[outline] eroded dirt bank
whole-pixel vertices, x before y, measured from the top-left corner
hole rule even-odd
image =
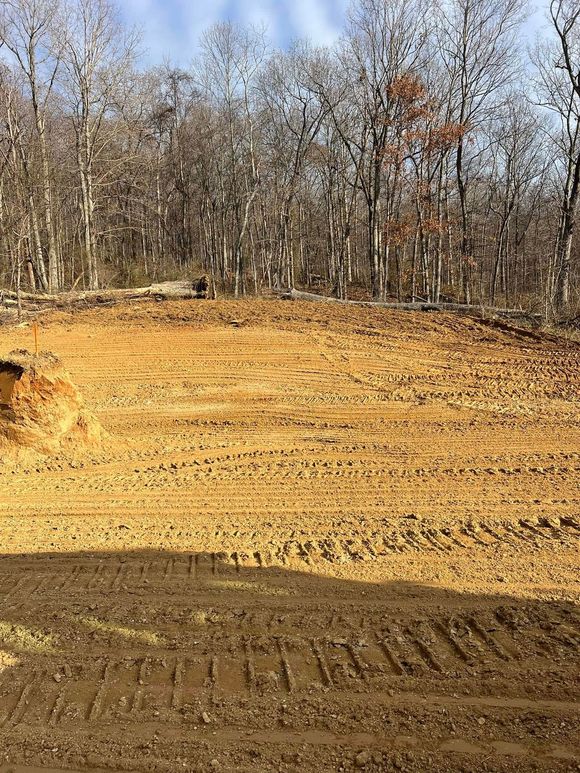
[[[578,763],[578,571],[580,423],[580,350],[577,345],[444,314],[429,315],[275,302],[207,302],[136,306],[45,317],[41,327],[41,346],[57,353],[110,438],[105,447],[72,449],[0,465],[0,770],[281,771],[369,770],[576,770]],[[29,329],[0,329],[0,355],[31,344]]]

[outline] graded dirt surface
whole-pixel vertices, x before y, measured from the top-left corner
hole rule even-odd
[[[41,347],[57,354],[108,435],[103,446],[0,464],[0,771],[391,771],[569,771],[580,766],[578,711],[580,447],[580,347],[574,342],[446,314],[418,314],[298,303],[201,301],[127,306],[45,316],[41,322]],[[0,355],[31,344],[30,328],[0,327]]]

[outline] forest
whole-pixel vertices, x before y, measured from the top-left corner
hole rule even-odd
[[[538,35],[529,33],[529,7],[521,0],[354,0],[338,43],[321,48],[299,39],[287,50],[273,50],[266,30],[223,22],[205,30],[187,68],[147,65],[138,31],[123,25],[119,7],[109,0],[1,0],[0,11],[0,287],[53,294],[66,290],[138,286],[164,280],[208,275],[217,295],[244,296],[295,287],[347,299],[448,301],[534,310],[552,318],[571,315],[580,307],[580,244],[576,236],[580,184],[580,7],[575,0],[551,0]]]

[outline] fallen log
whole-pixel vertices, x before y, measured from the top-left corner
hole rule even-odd
[[[534,320],[541,320],[543,315],[523,310],[498,308],[446,302],[442,303],[422,302],[394,302],[346,300],[328,296],[323,296],[290,288],[279,293],[279,297],[283,300],[297,300],[373,307],[397,310],[430,312],[447,311],[459,312],[479,317],[484,317],[491,314],[497,316],[526,318]]]
[[[36,294],[24,292],[19,293],[23,309],[64,308],[72,306],[88,306],[109,305],[120,302],[148,298],[157,300],[180,299],[207,299],[209,284],[205,276],[200,279],[193,281],[178,281],[158,283],[144,288],[137,288],[102,290],[74,292],[66,292],[58,294]],[[10,290],[0,290],[0,305],[12,306],[18,302],[18,293]]]

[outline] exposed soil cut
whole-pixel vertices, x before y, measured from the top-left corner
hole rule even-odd
[[[0,468],[0,771],[281,771],[285,773],[331,771],[576,771],[580,763],[578,712],[580,476],[580,349],[577,344],[446,314],[430,315],[301,303],[210,301],[51,314],[43,320],[43,341],[61,356],[111,440],[103,447],[86,446],[82,455],[60,453]],[[0,348],[30,343],[30,330],[0,330]],[[11,371],[6,368],[1,401],[10,400]]]
[[[31,448],[44,453],[55,453],[66,442],[70,445],[99,445],[102,435],[101,429],[97,419],[85,409],[79,392],[56,355],[46,351],[36,356],[23,349],[11,352],[6,358],[0,360],[0,443],[4,441],[3,448],[8,455],[10,450],[9,446]]]

